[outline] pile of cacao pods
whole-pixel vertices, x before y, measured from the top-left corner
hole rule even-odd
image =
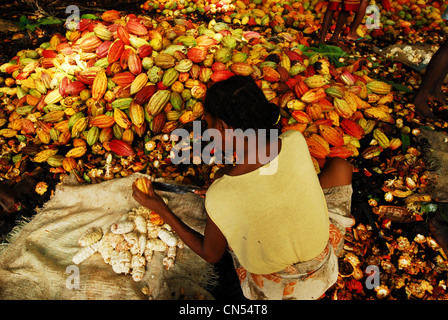
[[[287,26],[303,30],[305,34],[310,34],[319,30],[329,1],[309,0],[293,0],[289,1],[269,0],[239,0],[235,1],[223,0],[202,0],[192,1],[182,0],[178,1],[168,0],[158,0],[156,1],[147,1],[140,7],[146,11],[176,17],[190,15],[195,12],[213,17],[218,17],[229,23],[252,26],[261,26],[273,28],[274,32],[283,32]],[[379,7],[379,29],[369,29],[362,23],[358,29],[358,35],[369,38],[381,36],[385,34],[411,36],[424,32],[437,30],[448,31],[447,23],[440,17],[447,5],[440,1],[406,0],[382,0],[369,2]]]
[[[0,135],[6,139],[16,138],[3,146],[9,151],[14,150],[13,163],[21,162],[24,155],[39,163],[46,162],[51,166],[69,172],[79,168],[77,160],[90,154],[100,155],[110,151],[119,157],[137,157],[157,149],[153,139],[200,118],[203,112],[202,100],[209,85],[235,75],[250,75],[256,80],[268,100],[280,106],[282,117],[281,122],[282,130],[298,130],[305,134],[318,172],[327,157],[337,156],[345,158],[358,155],[359,139],[372,131],[379,144],[373,152],[399,147],[399,140],[389,140],[380,129],[373,130],[378,121],[394,122],[388,105],[394,100],[390,84],[367,77],[368,69],[355,64],[342,68],[335,68],[325,57],[317,53],[308,58],[298,47],[302,34],[292,29],[275,38],[257,32],[231,28],[227,23],[213,21],[198,25],[186,20],[176,20],[173,25],[144,16],[126,15],[112,10],[104,13],[101,20],[82,19],[77,30],[68,30],[64,36],[56,35],[36,49],[20,51],[11,61],[0,65],[0,71],[9,75],[0,91],[3,110]],[[165,139],[165,152],[157,158],[169,166],[169,144]],[[144,165],[133,166],[133,170],[141,170]]]
[[[0,144],[3,152],[0,161],[0,179],[17,179],[28,162],[50,167],[50,172],[66,174],[73,171],[82,181],[99,181],[127,175],[140,171],[153,175],[188,183],[191,176],[203,181],[211,180],[219,165],[173,166],[169,156],[172,145],[169,135],[175,128],[186,127],[203,114],[202,101],[210,85],[234,75],[253,76],[269,101],[278,105],[281,111],[281,130],[299,130],[305,137],[318,173],[328,157],[373,160],[385,152],[396,152],[396,156],[375,168],[358,168],[367,176],[374,172],[391,173],[400,171],[400,176],[384,183],[385,201],[392,203],[393,199],[409,197],[425,184],[419,151],[403,144],[403,137],[419,133],[405,125],[415,120],[412,106],[400,106],[398,94],[389,83],[375,79],[370,69],[371,64],[353,60],[345,67],[336,67],[325,55],[307,52],[303,34],[314,32],[319,16],[315,14],[316,2],[285,3],[264,1],[249,3],[238,1],[233,4],[227,1],[229,9],[221,21],[193,22],[176,15],[175,19],[121,14],[112,10],[105,12],[99,20],[81,19],[78,30],[69,30],[63,35],[56,35],[38,48],[21,51],[11,60],[0,65],[0,72],[8,75],[0,89]],[[300,31],[290,27],[292,22],[265,15],[266,11],[288,14],[287,4],[294,8],[301,4],[305,11]],[[364,241],[353,250],[361,259],[372,244]],[[400,129],[403,135],[394,136],[387,131],[391,127]],[[247,30],[252,26],[265,24],[269,29]],[[446,260],[439,259],[437,263],[445,272]],[[431,202],[426,198],[416,202]]]

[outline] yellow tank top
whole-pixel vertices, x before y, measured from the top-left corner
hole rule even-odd
[[[329,238],[329,221],[325,198],[313,165],[305,139],[300,132],[291,130],[281,134],[282,146],[279,155],[268,164],[248,173],[236,176],[224,175],[213,182],[206,194],[205,206],[209,216],[222,232],[243,267],[251,273],[260,274],[268,274],[280,271],[295,263],[313,259],[324,250]]]

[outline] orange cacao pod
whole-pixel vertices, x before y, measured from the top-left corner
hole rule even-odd
[[[136,75],[140,74],[142,71],[142,64],[141,60],[137,54],[135,53],[130,53],[129,57],[128,58],[128,65],[130,72]]]
[[[335,146],[330,148],[330,152],[328,155],[328,157],[337,157],[345,159],[353,155],[353,150],[349,147],[343,145],[341,146]]]
[[[164,128],[162,130],[163,133],[171,133],[174,129],[178,128],[179,124],[179,121],[167,121],[165,124]]]
[[[280,74],[274,69],[268,66],[266,66],[262,68],[262,71],[264,80],[268,81],[269,82],[278,82],[280,79]]]
[[[234,73],[228,70],[222,70],[214,72],[213,73],[210,78],[213,82],[217,82],[225,80],[235,75]]]
[[[126,29],[131,33],[138,36],[145,36],[148,32],[147,28],[142,24],[139,22],[135,20],[129,20],[126,25]]]
[[[121,15],[119,11],[115,10],[108,10],[104,12],[101,17],[103,21],[112,22],[116,20],[121,18]]]
[[[311,156],[317,158],[325,158],[329,153],[327,150],[321,143],[314,139],[307,138],[305,139],[308,146],[309,150]]]
[[[193,111],[185,111],[187,112],[183,113],[179,119],[180,122],[183,123],[187,123],[193,121],[196,117],[194,115]]]
[[[134,101],[132,101],[129,107],[129,116],[131,120],[132,124],[133,124],[137,127],[141,127],[145,121],[144,111],[144,107]]]
[[[62,165],[65,171],[70,172],[75,169],[77,168],[77,163],[75,159],[71,157],[67,157],[62,161]]]
[[[248,76],[252,74],[254,70],[253,69],[250,64],[242,62],[235,62],[237,63],[233,63],[230,67],[231,71],[237,75]]]
[[[344,145],[344,141],[342,136],[338,130],[334,127],[333,127],[326,125],[319,125],[319,132],[321,136],[333,146],[340,146]]]
[[[135,77],[135,75],[130,72],[126,71],[127,72],[121,72],[116,74],[112,77],[112,81],[119,86],[124,87],[128,86],[129,85],[134,81]]]
[[[294,86],[294,91],[297,97],[297,98],[301,98],[310,88],[302,81],[298,81]]]
[[[316,141],[322,145],[324,147],[328,155],[330,152],[330,146],[328,142],[320,135],[316,133],[312,133],[308,138]]]
[[[312,120],[310,116],[305,112],[300,110],[296,110],[291,113],[291,116],[299,123],[307,124],[311,122]]]
[[[353,114],[354,112],[349,105],[344,99],[334,98],[334,103],[335,111],[343,118],[350,118]]]
[[[364,131],[362,127],[359,124],[352,120],[348,119],[344,119],[340,122],[340,126],[346,134],[348,134],[354,137],[359,140],[360,139],[364,136]]]
[[[308,103],[318,102],[319,101],[326,98],[326,94],[323,88],[321,86],[320,88],[316,88],[308,90],[305,94],[304,93],[300,99],[305,102]]]
[[[190,48],[187,54],[187,58],[195,63],[200,63],[205,60],[207,53],[207,51],[203,49],[196,47]]]
[[[85,52],[94,52],[96,49],[103,41],[99,38],[96,36],[94,35],[87,38],[82,39],[79,45],[80,48]]]
[[[148,194],[148,191],[146,178],[139,178],[135,180],[135,184],[137,188],[143,192],[143,193]]]
[[[101,129],[112,127],[115,123],[115,120],[113,116],[109,116],[104,114],[102,114],[95,117],[90,120],[90,124],[91,126],[95,126]]]
[[[125,46],[125,42],[124,42],[121,40],[117,40],[109,47],[108,60],[109,64],[111,64],[114,62],[119,60],[123,52]]]
[[[319,104],[317,103],[313,103],[315,104],[307,105],[306,108],[306,112],[310,117],[312,120],[316,120],[320,118],[322,114],[322,110]]]
[[[124,44],[129,45],[130,45],[130,36],[128,32],[124,26],[120,25],[118,25],[117,28],[117,35],[119,39],[119,40],[123,41]]]

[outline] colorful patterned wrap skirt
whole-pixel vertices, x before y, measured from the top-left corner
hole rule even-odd
[[[353,190],[351,185],[346,185],[329,188],[323,190],[327,204],[330,222],[330,234],[328,243],[326,247],[318,256],[311,260],[295,264],[288,267],[281,271],[270,274],[259,275],[250,273],[242,267],[234,253],[229,249],[237,273],[244,296],[249,299],[254,300],[312,300],[317,299],[323,295],[337,280],[338,274],[338,256],[343,247],[343,238],[347,228],[353,226],[355,221],[351,213],[351,198]]]
[[[360,0],[330,0],[328,5],[327,10],[335,11],[339,9],[340,5],[342,10],[346,11],[350,11],[357,12],[359,8],[360,4]]]

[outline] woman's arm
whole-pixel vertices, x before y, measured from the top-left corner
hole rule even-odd
[[[220,230],[208,216],[205,228],[204,235],[197,232],[188,226],[176,216],[174,214],[168,207],[160,196],[155,193],[150,181],[147,179],[149,194],[144,193],[136,187],[135,182],[132,186],[133,190],[133,198],[143,206],[148,208],[159,214],[164,221],[169,224],[176,233],[188,247],[206,261],[213,264],[217,263],[223,256],[227,247],[227,242],[224,236]]]

